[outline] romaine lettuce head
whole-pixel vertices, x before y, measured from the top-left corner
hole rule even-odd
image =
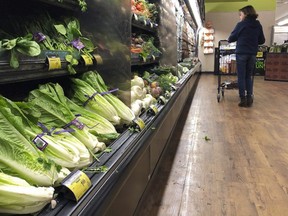
[[[53,199],[54,191],[54,187],[36,187],[31,185],[23,179],[13,176],[0,172],[0,198],[1,196],[0,205],[0,213],[21,214],[30,214],[39,211]]]

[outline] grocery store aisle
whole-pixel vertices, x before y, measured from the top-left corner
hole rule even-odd
[[[135,215],[144,216],[174,216],[178,215],[185,216],[259,216],[286,216],[288,211],[288,114],[287,110],[288,104],[288,82],[264,81],[263,77],[255,77],[255,83],[254,88],[255,100],[252,108],[238,108],[238,95],[237,90],[225,90],[225,98],[219,104],[216,99],[217,77],[210,74],[203,74],[200,79],[193,101],[188,100],[164,157],[158,169],[156,177],[152,178],[152,182]]]

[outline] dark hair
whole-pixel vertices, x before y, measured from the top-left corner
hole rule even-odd
[[[243,12],[246,17],[246,18],[250,18],[257,19],[258,15],[255,10],[253,6],[249,5],[244,7],[238,10],[242,12]]]

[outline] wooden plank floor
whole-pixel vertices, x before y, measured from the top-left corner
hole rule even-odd
[[[288,216],[288,210],[288,86],[287,82],[264,81],[263,77],[255,76],[254,87],[255,100],[252,108],[238,108],[238,90],[226,90],[224,99],[217,103],[217,77],[211,74],[203,74],[200,79],[194,98],[188,101],[185,107],[179,123],[157,173],[157,177],[154,178],[135,215],[144,216],[256,216]]]

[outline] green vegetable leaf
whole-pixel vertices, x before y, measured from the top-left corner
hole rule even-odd
[[[49,186],[53,184],[58,178],[57,169],[54,163],[48,160],[42,152],[36,149],[36,147],[27,139],[28,135],[25,129],[27,125],[20,116],[23,115],[18,107],[13,103],[7,99],[1,96],[0,99],[0,163],[0,169],[6,173],[21,177],[30,183],[33,184],[45,186]],[[42,163],[39,162],[39,158],[41,158]]]
[[[74,40],[74,39],[78,38],[82,35],[79,29],[73,28],[69,29],[67,31],[67,36],[70,41]]]
[[[73,68],[72,64],[69,64],[67,67],[67,69],[71,75],[76,74],[77,73],[75,69]]]
[[[67,33],[65,26],[61,24],[57,25],[54,25],[54,26],[58,33],[59,33],[65,36]]]
[[[53,199],[54,191],[54,187],[36,187],[31,185],[23,179],[6,174],[0,172],[0,194],[1,198],[0,205],[0,213],[17,214],[21,213],[22,214],[30,214],[35,213],[39,211]]]
[[[93,52],[95,48],[94,45],[90,39],[84,37],[80,37],[81,42],[84,44],[85,48],[87,51],[88,52]]]
[[[111,147],[107,147],[104,151],[105,153],[109,153],[112,152],[112,148]]]
[[[119,135],[114,127],[111,122],[110,122],[105,118],[96,113],[83,108],[84,107],[79,106],[72,101],[68,99],[67,104],[71,110],[74,114],[80,114],[82,115],[77,118],[82,122],[89,128],[89,132],[97,136],[98,140],[99,138],[103,139],[105,136],[105,139],[109,139],[109,138],[113,140],[117,138]],[[104,135],[108,134],[107,135],[107,136]]]
[[[14,48],[16,45],[18,38],[16,38],[11,40],[5,39],[2,41],[2,48],[6,50],[10,50]]]
[[[80,25],[78,21],[79,20],[73,19],[75,20],[70,20],[67,24],[67,29],[73,31],[73,29],[80,30]],[[80,35],[81,37],[81,32]]]
[[[32,105],[31,107],[32,111],[26,110],[32,114],[34,110],[38,110],[42,115],[37,120],[42,123],[49,128],[56,127],[62,127],[71,122],[76,117],[69,108],[67,104],[65,103],[66,99],[62,87],[58,84],[48,83],[41,85],[38,89],[31,91],[29,95],[28,100]],[[72,125],[71,128],[75,130],[72,134],[84,144],[89,150],[93,152],[98,150],[97,146],[99,142],[96,136],[95,136],[89,132],[88,128],[84,127],[83,129],[79,129],[75,126]]]
[[[66,61],[70,63],[72,62],[73,56],[71,55],[66,55],[65,58]]]
[[[117,113],[117,112],[113,106],[100,94],[94,94],[98,92],[90,85],[86,82],[80,79],[76,78],[72,78],[72,100],[77,104],[81,106],[85,103],[85,108],[89,110],[97,113],[108,120],[113,124],[115,124],[115,125],[120,123],[120,118]],[[94,96],[95,97],[89,99],[93,94]]]
[[[121,122],[128,125],[132,123],[132,121],[135,117],[135,116],[132,110],[118,98],[115,95],[111,94],[105,94],[103,97],[114,107],[118,115],[121,119]],[[91,71],[90,71],[88,72],[87,72],[82,75],[82,79],[95,89],[98,92],[107,92],[108,88],[105,83],[103,79],[100,75],[99,73]]]
[[[23,39],[30,41],[33,40],[33,35],[30,33],[28,33]]]
[[[85,0],[78,0],[78,3],[80,7],[82,12],[85,12],[87,9],[87,4]]]
[[[19,63],[17,54],[15,50],[13,48],[11,51],[10,64],[10,66],[13,68],[18,68],[19,67]]]
[[[34,41],[29,41],[25,39],[21,39],[23,40],[17,41],[17,43],[16,50],[21,53],[30,56],[37,56],[41,53],[41,49],[38,43]]]
[[[72,65],[78,65],[78,63],[79,63],[77,59],[73,58],[71,62]]]
[[[73,20],[69,22],[68,21],[67,28],[67,37],[69,41],[71,41],[82,36],[82,33],[80,31],[80,27],[79,22],[75,21],[77,20]]]

